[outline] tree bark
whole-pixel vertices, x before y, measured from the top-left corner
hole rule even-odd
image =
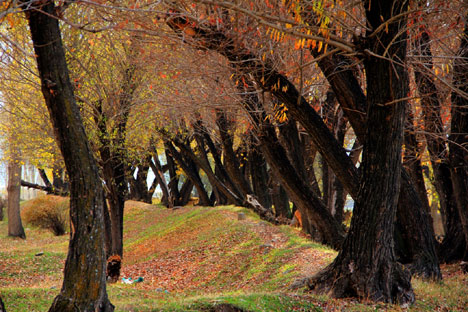
[[[272,204],[271,201],[271,196],[268,189],[268,181],[269,179],[267,169],[266,162],[263,156],[257,149],[257,147],[252,144],[249,151],[248,157],[249,165],[249,169],[254,193],[258,198],[259,202],[267,209],[271,209]]]
[[[437,279],[441,278],[437,255],[435,251],[435,242],[432,224],[431,225],[429,215],[424,209],[422,203],[409,176],[404,176],[402,182],[401,194],[400,199],[402,201],[398,206],[397,230],[402,230],[407,232],[397,233],[402,242],[407,242],[411,239],[416,240],[411,244],[417,248],[410,250],[400,250],[400,254],[406,251],[407,255],[407,259],[413,259],[417,265],[413,267],[420,270],[412,272],[421,276],[430,277]],[[346,57],[341,55],[334,54],[322,58],[317,62],[334,91],[341,106],[349,120],[357,137],[360,142],[365,142],[365,121],[366,115],[365,104],[366,98],[353,72],[352,61]],[[343,164],[339,162],[332,162],[329,166]],[[344,176],[336,175],[343,183]],[[347,184],[342,183],[346,190],[349,191]],[[315,51],[311,51],[317,56],[321,55]],[[408,218],[408,214],[415,216],[415,218]],[[405,248],[397,245],[397,249]],[[355,198],[351,191],[350,195]]]
[[[393,237],[401,176],[401,149],[403,141],[403,133],[405,110],[405,99],[408,88],[407,71],[400,65],[384,59],[368,55],[364,60],[367,82],[367,100],[368,112],[366,140],[364,146],[362,169],[362,180],[348,235],[339,254],[333,263],[309,282],[309,287],[328,293],[335,297],[355,296],[366,299],[404,304],[411,304],[415,299],[410,281],[411,277],[409,272],[397,263],[393,248]],[[406,55],[406,34],[401,34],[398,44],[392,40],[406,25],[406,17],[399,18],[392,22],[388,20],[407,11],[408,1],[394,1],[373,1],[371,6],[368,1],[364,1],[367,20],[372,29],[368,30],[368,35],[383,23],[388,21],[386,30],[377,33],[373,40],[368,39],[368,46],[376,55],[382,55],[387,47],[390,55],[403,63]]]
[[[7,187],[8,197],[8,236],[17,237],[25,239],[26,237],[22,223],[20,213],[20,203],[21,183],[20,185],[21,177],[22,167],[18,158],[14,156],[17,153],[13,153],[12,158],[8,163],[8,183]]]
[[[3,221],[4,217],[4,213],[5,201],[1,196],[0,199],[0,221]]]
[[[217,51],[231,62],[234,69],[252,76],[260,88],[267,92],[271,92],[274,96],[286,104],[289,113],[302,124],[319,152],[326,157],[327,162],[350,195],[356,199],[358,191],[359,181],[356,168],[344,150],[336,141],[320,117],[299,93],[293,84],[285,77],[275,70],[272,64],[267,61],[262,63],[241,44],[221,31],[204,27],[203,29],[197,28],[193,37],[195,46]],[[429,241],[425,240],[432,232],[432,227],[420,227],[410,219],[397,220],[404,224],[406,229],[410,229],[417,233],[406,233],[408,237],[418,237],[419,250],[423,250],[427,254],[432,254],[431,260],[425,267],[425,272],[420,272],[424,275],[429,274],[430,276],[441,277],[434,245],[435,240]],[[184,28],[191,24],[185,16],[177,15],[168,19],[168,24],[176,32],[182,35]],[[355,130],[356,134],[361,132],[365,133],[365,128],[360,121],[364,118],[362,113],[365,109],[361,109],[354,114],[347,115],[356,130],[359,126],[362,131]],[[419,210],[413,213],[426,217],[419,218],[429,223],[428,215],[423,213],[419,199],[414,199],[409,207],[398,206],[405,210],[410,209]],[[339,103],[348,112],[353,110],[347,105],[362,104],[360,100],[356,102],[356,95],[349,98],[349,103]],[[404,180],[404,189],[410,201],[415,194],[411,191],[410,180]],[[340,81],[345,86],[347,81],[340,76]],[[339,64],[336,68],[338,72],[343,72]],[[363,138],[359,136],[359,141],[364,142]],[[417,251],[413,257],[418,257]],[[360,99],[365,98],[363,94]],[[411,223],[411,227],[406,226]]]
[[[455,198],[460,219],[460,222],[465,239],[465,253],[462,260],[468,261],[468,166],[468,99],[458,91],[462,91],[465,95],[468,91],[468,86],[466,82],[468,78],[468,64],[466,60],[468,56],[468,14],[465,18],[465,27],[461,39],[459,51],[459,57],[454,60],[454,74],[453,81],[456,91],[452,92],[451,118],[451,133],[449,137],[449,157],[451,168],[451,174]]]
[[[64,280],[60,294],[55,298],[49,312],[99,311],[105,312],[115,310],[107,297],[106,286],[106,262],[104,244],[102,185],[98,174],[97,165],[89,146],[78,107],[76,103],[68,72],[55,6],[53,0],[39,3],[34,3],[25,14],[28,20],[41,82],[42,91],[52,122],[56,138],[64,159],[71,183],[70,212],[70,222],[71,226],[69,247],[64,272]]]
[[[446,135],[443,125],[441,115],[441,106],[436,86],[432,77],[432,74],[427,72],[433,69],[432,55],[430,47],[430,37],[425,28],[418,38],[416,43],[422,56],[415,65],[415,79],[422,105],[424,114],[425,137],[433,171],[435,188],[438,194],[440,209],[443,221],[445,235],[441,245],[439,247],[439,257],[442,262],[449,262],[462,259],[465,251],[465,240],[461,226],[460,220],[453,189],[447,144]]]

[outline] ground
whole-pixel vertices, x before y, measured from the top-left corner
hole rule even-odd
[[[119,282],[108,286],[109,296],[118,311],[210,311],[216,304],[229,303],[248,311],[401,311],[398,306],[368,303],[359,303],[353,300],[332,300],[324,296],[317,296],[303,291],[295,292],[288,289],[289,285],[296,279],[313,274],[331,262],[337,253],[311,241],[297,229],[287,226],[274,226],[259,219],[251,212],[243,208],[228,206],[214,208],[200,207],[188,207],[174,210],[136,202],[127,202],[125,213],[124,252],[122,277],[143,278],[143,282],[129,285]],[[61,287],[62,271],[67,250],[68,235],[57,237],[46,231],[26,225],[27,241],[6,237],[7,227],[6,221],[0,221],[0,294],[3,298],[8,312],[46,311]],[[434,283],[413,279],[418,302],[408,310],[413,311],[464,311],[468,305],[468,278],[461,273],[457,265],[443,266],[444,278],[443,283]],[[245,212],[247,220],[237,221],[238,212]]]

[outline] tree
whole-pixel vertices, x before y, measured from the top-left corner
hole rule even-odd
[[[70,179],[71,186],[70,209],[70,219],[71,225],[69,249],[64,271],[64,280],[60,294],[55,299],[49,311],[113,311],[113,306],[108,299],[106,291],[106,280],[104,243],[102,187],[97,169],[97,165],[89,146],[69,76],[63,48],[57,14],[62,9],[56,6],[52,0],[40,3],[33,3],[23,2],[26,8],[25,13],[28,21],[37,61],[37,66],[41,81],[42,92],[49,112],[56,136]]]
[[[467,195],[468,189],[468,149],[467,145],[468,129],[468,102],[466,94],[468,87],[466,83],[468,74],[467,73],[468,64],[466,60],[468,56],[468,14],[465,18],[465,27],[462,35],[458,54],[461,56],[454,61],[454,85],[456,89],[452,94],[451,113],[451,133],[449,139],[451,174],[453,186],[453,190],[456,201],[461,226],[465,239],[465,251],[463,256],[463,260],[468,260],[468,199]]]
[[[361,186],[353,213],[350,230],[341,250],[334,262],[321,272],[309,283],[309,287],[332,294],[333,297],[356,296],[377,301],[397,302],[403,305],[414,302],[414,295],[410,282],[411,278],[409,272],[397,263],[393,248],[393,230],[397,207],[400,182],[401,162],[401,148],[403,141],[403,131],[408,80],[406,70],[403,66],[406,56],[406,35],[399,32],[406,26],[405,13],[408,7],[408,1],[390,1],[364,1],[367,20],[371,28],[367,32],[367,38],[372,34],[374,39],[368,39],[367,45],[372,53],[364,57],[367,82],[367,104],[368,110],[366,139],[364,146],[362,177]],[[383,55],[386,48],[391,60],[381,58],[374,55]],[[374,32],[384,25],[386,30]]]
[[[22,223],[20,213],[20,200],[21,184],[20,186],[21,177],[22,165],[19,158],[12,155],[8,163],[8,183],[7,187],[8,195],[8,235],[25,239],[26,237]]]

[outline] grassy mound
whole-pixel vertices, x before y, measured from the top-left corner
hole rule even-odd
[[[214,311],[304,311],[400,311],[399,306],[357,303],[353,300],[336,300],[301,292],[292,292],[287,288],[295,279],[312,274],[322,268],[334,258],[335,252],[309,240],[296,229],[286,226],[273,226],[259,219],[248,210],[231,206],[211,208],[203,207],[190,207],[174,210],[146,204],[128,201],[125,212],[124,253],[122,276],[134,278],[143,277],[144,282],[128,285],[120,282],[108,286],[110,299],[118,311]],[[6,304],[7,312],[46,311],[61,287],[62,270],[66,253],[68,236],[57,237],[40,228],[26,228],[27,241],[6,237],[7,222],[3,220],[0,224],[0,293]],[[444,266],[444,283],[430,283],[417,279],[413,281],[418,301],[410,311],[463,311],[468,304],[467,277],[461,274],[457,266]],[[246,220],[239,221],[236,215],[243,211],[247,216]]]

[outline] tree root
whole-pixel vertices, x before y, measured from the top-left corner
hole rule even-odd
[[[386,266],[375,272],[357,268],[353,261],[346,261],[341,264],[333,263],[323,270],[314,276],[295,281],[290,288],[295,289],[306,287],[317,293],[326,294],[334,298],[342,298],[355,297],[361,300],[369,300],[377,302],[384,302],[398,304],[406,308],[415,301],[415,296],[411,284],[411,276],[410,272],[397,262],[389,263]]]

